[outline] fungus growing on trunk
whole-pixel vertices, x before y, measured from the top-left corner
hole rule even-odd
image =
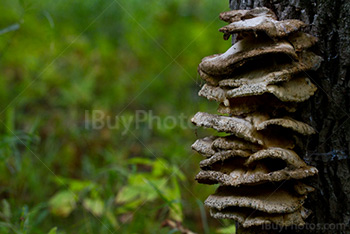
[[[222,210],[231,207],[242,207],[251,208],[268,213],[291,213],[297,211],[304,203],[307,194],[300,195],[295,190],[294,192],[293,183],[287,183],[283,184],[266,184],[254,186],[242,186],[234,189],[234,190],[227,186],[220,186],[214,194],[209,196],[205,202],[205,205],[211,208],[214,208],[218,210]],[[255,192],[259,190],[259,193]]]
[[[282,226],[301,225],[305,224],[304,220],[310,215],[310,211],[302,207],[298,210],[292,213],[286,213],[288,214],[280,213],[275,213],[271,214],[253,209],[245,208],[229,207],[231,208],[224,209],[220,211],[216,209],[211,209],[210,212],[211,216],[218,219],[233,219],[241,223],[244,228],[247,228],[253,226],[260,226],[265,224],[269,224],[273,223]]]
[[[199,112],[191,119],[195,125],[227,133],[227,136],[212,136],[197,140],[191,147],[206,158],[199,163],[201,169],[195,178],[199,183],[210,184],[220,184],[215,194],[209,196],[205,203],[212,217],[234,219],[246,227],[272,223],[284,226],[295,225],[303,225],[310,212],[302,206],[308,194],[315,189],[300,181],[318,173],[316,168],[308,165],[299,157],[294,148],[298,144],[300,136],[315,134],[314,128],[289,116],[298,108],[298,103],[306,101],[313,95],[316,89],[305,72],[317,70],[323,60],[308,49],[318,40],[314,37],[299,30],[306,25],[298,20],[289,20],[279,21],[273,12],[266,8],[258,8],[251,10],[237,10],[221,13],[220,18],[230,24],[220,29],[224,34],[226,39],[232,34],[238,34],[236,43],[224,53],[205,57],[198,67],[198,73],[205,82],[198,95],[219,102],[218,112],[226,115],[219,115]]]
[[[239,21],[253,18],[261,16],[263,16],[271,18],[277,20],[277,18],[273,11],[267,8],[263,7],[261,8],[257,8],[249,10],[239,10],[224,12],[220,13],[220,19],[226,22],[231,23]]]
[[[236,21],[237,18],[232,17],[229,21],[233,20],[233,22],[228,25],[223,27],[218,30],[224,33],[224,38],[228,39],[231,34],[249,32],[254,32],[252,33],[261,32],[266,34],[272,38],[280,38],[288,36],[291,33],[297,31],[306,26],[306,25],[303,21],[293,19],[280,21],[276,20],[276,18],[271,11],[265,11],[265,14],[261,13],[262,14],[254,14],[256,15],[251,14],[251,18],[244,19],[242,20]]]
[[[218,76],[227,75],[231,73],[236,69],[242,66],[250,60],[257,57],[261,57],[269,55],[283,55],[290,59],[299,59],[293,46],[293,45],[285,40],[275,42],[269,38],[264,38],[263,40],[259,40],[259,37],[250,36],[241,40],[236,43],[224,53],[222,54],[205,57],[199,65],[199,69],[209,75],[214,76]]]

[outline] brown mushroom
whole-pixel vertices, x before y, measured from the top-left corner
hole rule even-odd
[[[225,151],[221,151],[214,154],[214,155],[207,159],[201,161],[200,163],[200,167],[203,168],[210,166],[219,161],[223,161],[230,158],[237,157],[248,157],[252,154],[248,151],[240,150],[229,150]]]
[[[287,82],[283,82],[279,84],[271,85],[267,86],[267,88],[268,92],[272,93],[278,98],[282,101],[289,102],[302,102],[308,99],[314,94],[317,89],[315,85],[308,79],[310,78],[302,77],[297,77]]]
[[[229,106],[225,106],[222,102],[218,108],[218,112],[222,114],[229,114],[237,116],[250,114],[259,111],[265,111],[271,114],[282,111],[295,112],[297,104],[292,102],[285,103],[281,101],[273,95],[268,93],[258,96],[249,96],[229,99]]]
[[[311,47],[318,41],[317,38],[309,34],[301,32],[297,32],[288,36],[288,41],[292,44],[294,48],[297,52],[307,49]]]
[[[285,168],[274,172],[270,172],[264,164],[258,164],[256,168],[252,170],[253,169],[236,168],[238,169],[233,170],[228,174],[220,171],[208,170],[202,170],[196,175],[196,179],[199,183],[208,184],[216,184],[218,183],[224,186],[254,185],[269,182],[276,182],[293,179],[299,180],[316,175],[319,171],[314,167],[308,166],[301,168],[296,169],[292,169]]]
[[[282,101],[287,102],[302,102],[310,98],[314,93],[317,89],[315,85],[312,84],[309,78],[303,77],[298,77],[286,82],[282,82],[277,84],[270,84],[267,82],[262,82],[258,83],[241,85],[240,87],[232,89],[228,89],[220,87],[216,87],[205,84],[199,92],[199,96],[205,97],[209,100],[215,100],[213,101],[223,102],[225,106],[229,106],[229,99],[240,97],[251,96],[257,96],[266,93],[270,93],[274,95]]]
[[[191,147],[206,158],[200,162],[200,170],[195,179],[200,183],[221,185],[214,194],[209,196],[205,203],[212,217],[233,219],[239,222],[245,227],[255,226],[272,223],[283,226],[302,225],[310,212],[302,206],[307,195],[315,189],[301,182],[306,178],[318,174],[316,167],[309,166],[292,150],[299,141],[300,135],[310,135],[316,132],[311,126],[290,117],[290,113],[296,111],[298,104],[310,98],[316,92],[316,87],[310,80],[306,72],[317,70],[322,62],[322,58],[307,50],[317,43],[317,38],[299,30],[306,25],[297,19],[278,21],[276,16],[270,9],[262,7],[249,10],[237,10],[221,13],[220,18],[230,24],[219,29],[227,40],[231,34],[236,34],[236,43],[224,53],[205,57],[198,66],[198,73],[205,82],[198,95],[219,102],[218,112],[230,116],[223,116],[199,112],[191,119],[195,125],[213,129],[230,134],[225,136],[215,136],[197,140]]]
[[[265,126],[274,124],[286,129],[286,130],[290,129],[298,133],[305,134],[309,133],[313,128],[304,123],[291,119],[276,119],[275,123],[272,121],[275,119],[269,119],[268,115],[256,112],[248,115],[244,118],[215,115],[202,112],[198,112],[191,120],[195,125],[204,127],[208,128],[212,128],[220,132],[232,133],[236,137],[243,139],[249,142],[261,145],[267,147],[278,147],[293,148],[294,144],[291,137],[284,137],[278,136],[278,132],[269,134],[269,137],[264,137],[264,134],[257,130],[262,130],[268,127]]]
[[[194,124],[198,126],[202,126],[208,128],[212,128],[220,132],[224,132],[231,133],[238,137],[249,141],[253,143],[263,144],[262,138],[257,132],[253,125],[245,119],[234,117],[230,117],[210,114],[202,112],[198,112],[191,120]]]
[[[249,166],[250,165],[254,162],[267,158],[274,159],[278,159],[282,160],[286,163],[288,167],[293,168],[299,168],[306,167],[306,163],[293,151],[291,150],[273,147],[272,148],[264,149],[257,152],[253,154],[249,157],[245,163],[245,165]]]
[[[206,81],[209,85],[216,86],[218,85],[223,86],[234,87],[238,87],[242,85],[251,84],[262,82],[266,82],[269,84],[278,83],[276,82],[286,81],[292,78],[295,74],[306,71],[311,70],[317,70],[319,66],[323,59],[311,52],[303,51],[298,54],[298,61],[282,62],[282,64],[278,58],[271,58],[269,62],[265,61],[257,68],[255,63],[247,67],[244,72],[235,73],[225,76],[211,76],[204,72],[198,67],[198,72],[201,78]]]
[[[208,100],[220,102],[224,103],[225,106],[229,106],[229,101],[226,96],[227,96],[227,90],[224,89],[220,87],[217,87],[206,84],[204,84],[198,94],[200,96],[207,98]]]
[[[191,145],[192,149],[204,156],[207,157],[211,157],[214,153],[215,155],[215,151],[212,147],[212,144],[214,140],[216,137],[211,137],[213,136],[209,137],[208,137],[201,139],[196,140],[194,144]]]
[[[282,101],[289,102],[302,102],[306,100],[316,92],[316,88],[307,77],[298,77],[286,82],[282,82],[278,84],[271,85],[266,82],[262,82],[260,83],[243,85],[238,88],[225,91],[226,95],[222,95],[227,98],[226,99],[239,97],[246,96],[256,96],[268,92],[273,94]]]
[[[250,33],[261,32],[266,33],[269,37],[274,38],[279,38],[284,37],[288,35],[293,32],[297,31],[306,26],[305,23],[299,20],[291,19],[287,20],[279,21],[270,17],[263,16],[256,17],[240,21],[233,22],[228,25],[223,27],[218,30],[228,36],[223,37],[228,40],[229,35],[232,34],[246,32],[252,32]]]
[[[223,150],[237,149],[242,150],[248,150],[252,152],[256,152],[257,151],[262,147],[260,146],[236,137],[234,136],[227,136],[225,137],[219,137],[215,139],[212,143],[212,146],[214,149]]]
[[[246,208],[232,207],[220,211],[216,209],[210,209],[210,213],[212,217],[219,219],[232,219],[237,221],[242,224],[243,227],[246,228],[253,226],[260,226],[265,224],[269,224],[273,223],[282,226],[301,225],[305,224],[304,220],[310,215],[310,211],[302,207],[298,210],[292,213],[284,214],[270,214],[252,209]]]
[[[293,119],[289,117],[284,117],[286,118],[281,118],[271,119],[264,121],[257,125],[257,130],[261,130],[266,129],[270,126],[274,125],[279,126],[283,128],[287,128],[292,130],[300,134],[305,135],[311,135],[316,133],[316,131],[312,127],[307,124]]]
[[[306,52],[299,55],[299,61],[294,61],[290,63],[278,64],[273,64],[268,67],[263,67],[259,69],[253,69],[240,75],[231,77],[228,79],[223,79],[218,81],[218,85],[224,87],[240,87],[248,85],[260,84],[262,83],[267,85],[290,80],[294,76],[298,73],[305,72],[303,71],[313,70],[318,67],[322,60],[321,61],[320,57],[311,52]]]
[[[296,195],[292,188],[289,188],[290,185],[280,184],[275,185],[273,184],[262,184],[264,185],[250,186],[243,186],[235,188],[227,186],[221,186],[216,190],[215,194],[209,196],[205,201],[205,205],[210,208],[214,208],[218,210],[222,210],[229,207],[245,207],[250,208],[268,213],[290,213],[294,212],[300,208],[304,203],[305,198],[306,200],[306,195]]]
[[[275,43],[273,40],[268,39],[249,37],[247,37],[234,44],[231,48],[221,55],[217,55],[205,57],[199,65],[199,69],[211,76],[218,76],[227,75],[251,59],[271,54],[283,54],[287,56],[291,59],[298,59],[297,55],[292,45],[286,41],[279,41]]]
[[[253,18],[262,16],[269,17],[273,19],[277,20],[277,18],[273,11],[265,7],[258,7],[260,8],[256,8],[248,10],[234,10],[220,13],[220,19],[226,22],[228,22],[230,23],[239,21]]]

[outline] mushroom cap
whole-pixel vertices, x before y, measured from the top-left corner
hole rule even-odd
[[[273,19],[277,20],[277,18],[274,12],[268,8],[264,7],[260,7],[256,8],[248,10],[233,10],[225,12],[220,13],[220,19],[226,22],[228,22],[230,23],[239,21],[253,18],[261,16],[269,17]]]
[[[299,60],[280,64],[276,60],[272,63],[262,67],[258,67],[258,69],[251,69],[241,74],[236,75],[232,75],[228,78],[222,79],[221,80],[215,79],[218,85],[222,87],[238,87],[246,85],[250,85],[259,84],[263,83],[267,85],[290,80],[294,76],[298,73],[310,70],[314,70],[318,68],[322,60],[322,58],[318,56],[311,52],[303,52],[298,55]],[[210,81],[209,84],[213,84]]]
[[[242,85],[249,84],[253,84],[261,82],[266,82],[269,84],[273,84],[278,82],[290,80],[295,74],[305,71],[312,70],[317,70],[320,65],[322,61],[321,57],[316,55],[312,52],[307,51],[303,51],[298,54],[298,61],[290,61],[290,59],[286,62],[278,58],[273,57],[266,60],[260,60],[255,63],[251,64],[246,64],[242,67],[242,71],[235,71],[225,76],[211,76],[204,72],[198,66],[198,72],[201,78],[205,81],[210,85],[214,86],[231,87],[238,87]]]
[[[215,86],[217,86],[220,80],[220,78],[219,77],[211,76],[202,71],[199,66],[198,66],[197,70],[199,75],[201,78],[203,80],[209,84]]]
[[[279,181],[284,179],[288,179],[288,176],[299,178],[298,176],[302,176],[307,177],[317,172],[316,168],[308,167],[306,164],[294,151],[275,147],[273,148],[264,149],[250,155],[250,152],[239,150],[230,150],[218,152],[211,157],[200,162],[200,166],[205,171],[201,172],[197,175],[197,179],[205,181],[205,178],[211,182],[224,183],[224,185],[229,185],[236,186],[242,183],[245,184],[258,183],[265,182],[269,180],[275,181]],[[223,177],[221,178],[209,178],[210,175]],[[294,171],[303,173],[297,176]],[[220,172],[215,174],[214,171]],[[205,177],[200,177],[199,175],[203,176]]]
[[[215,149],[222,150],[228,150],[232,149],[239,150],[248,150],[254,152],[258,151],[262,147],[260,146],[236,137],[231,135],[232,136],[220,137],[216,138],[212,143],[212,147]]]
[[[293,79],[287,82],[283,82],[278,85],[277,84],[273,85],[268,85],[267,87],[267,91],[274,94],[274,95],[282,101],[289,102],[302,102],[308,99],[314,94],[317,89],[315,85],[310,81],[310,79],[302,76]]]
[[[292,45],[286,41],[283,40],[276,42],[270,39],[257,38],[251,37],[246,37],[236,43],[231,47],[223,54],[205,57],[199,65],[199,69],[211,76],[218,76],[227,75],[231,73],[238,67],[240,67],[244,64],[249,60],[260,57],[265,55],[274,54],[284,54],[290,58],[297,59],[297,55]]]
[[[233,98],[245,96],[257,96],[262,94],[266,92],[268,92],[268,83],[266,82],[258,82],[260,83],[249,84],[245,84],[237,88],[226,90],[225,91],[225,95],[224,95],[226,99],[229,98]],[[285,78],[287,78],[286,75]]]
[[[217,219],[232,219],[237,221],[242,224],[243,227],[246,228],[254,226],[259,226],[272,223],[282,226],[301,225],[305,224],[304,220],[308,217],[311,212],[303,207],[296,211],[292,213],[284,214],[269,214],[264,212],[258,211],[252,209],[246,208],[233,207],[235,208],[231,208],[225,209],[220,211],[216,209],[210,209],[210,215]]]
[[[253,154],[249,157],[245,163],[248,166],[260,160],[268,158],[271,159],[278,159],[282,160],[286,163],[288,167],[293,168],[302,168],[307,166],[306,164],[294,151],[286,149],[274,147],[271,148],[265,149],[264,149],[257,152]]]
[[[200,154],[206,157],[210,157],[215,154],[215,150],[212,148],[212,144],[214,140],[217,137],[210,136],[212,137],[204,137],[206,138],[196,140],[192,146],[191,146],[193,150],[194,150]]]
[[[258,130],[262,130],[266,129],[270,126],[274,125],[279,126],[283,128],[287,128],[293,130],[293,131],[303,135],[311,135],[316,133],[315,129],[307,124],[293,119],[289,117],[283,117],[285,118],[280,118],[270,119],[262,122],[256,126]]]
[[[266,82],[259,83],[247,85],[243,85],[238,88],[227,90],[224,89],[220,90],[215,86],[215,94],[221,94],[220,99],[218,96],[216,100],[222,100],[239,97],[246,96],[257,96],[267,92],[273,94],[279,99],[284,102],[302,102],[310,98],[314,93],[317,89],[315,85],[312,84],[309,78],[303,77],[297,77],[285,82],[282,82],[278,84],[269,84]],[[211,99],[215,100],[212,96]]]
[[[227,159],[237,157],[249,157],[251,154],[251,152],[243,150],[229,150],[225,151],[221,151],[214,154],[214,155],[207,159],[201,161],[200,163],[200,167],[203,168],[210,166],[217,162],[226,160]]]
[[[206,84],[204,84],[198,93],[198,95],[206,98],[209,100],[213,101],[222,102],[227,104],[228,100],[226,97],[226,92],[228,91],[220,87],[217,87]]]
[[[240,21],[233,22],[219,29],[219,31],[225,33],[225,39],[228,39],[229,35],[237,33],[248,32],[254,33],[255,32],[262,32],[266,33],[269,37],[274,38],[279,38],[284,37],[294,32],[299,30],[307,25],[305,23],[299,20],[291,19],[279,21],[273,18],[263,15],[256,17]]]
[[[202,87],[198,94],[198,95],[206,98],[209,100],[213,100],[219,102],[223,102],[225,106],[230,106],[229,99],[248,96],[257,96],[261,95],[265,93],[271,93],[279,99],[284,102],[302,102],[310,98],[314,94],[317,89],[315,85],[310,82],[309,78],[301,76],[303,77],[297,77],[285,82],[281,82],[277,84],[269,84],[269,82],[263,82],[247,84],[242,85],[237,88],[229,89],[221,87],[216,87],[206,84]],[[287,79],[289,77],[283,76]]]
[[[247,157],[253,152],[255,152],[262,148],[260,146],[252,143],[238,138],[231,135],[231,136],[222,137],[218,137],[212,136],[196,140],[191,146],[193,150],[194,150],[203,156],[209,158],[219,153],[222,154],[228,154],[231,150],[233,155],[235,150],[237,154],[242,156],[240,157]]]
[[[307,49],[313,46],[318,40],[317,38],[309,34],[302,32],[297,32],[293,33],[288,36],[288,40],[293,46],[297,52]]]
[[[248,115],[244,118],[240,117],[232,117],[210,114],[202,112],[198,112],[191,120],[195,125],[214,129],[220,132],[232,133],[235,136],[251,143],[258,144],[267,147],[281,147],[291,149],[294,147],[293,135],[287,136],[281,136],[281,130],[287,130],[289,129],[298,133],[305,134],[309,133],[309,132],[314,129],[306,124],[290,118],[279,118],[274,122],[268,115],[256,112]],[[279,131],[275,130],[276,132],[268,130],[269,134],[268,135],[260,130],[265,130],[270,125],[277,125],[282,129]],[[252,146],[250,144],[246,146]]]
[[[276,171],[271,172],[262,164],[258,164],[259,168],[253,169],[238,168],[234,170],[229,174],[220,171],[208,170],[202,170],[196,175],[196,179],[199,183],[208,184],[214,184],[219,183],[225,186],[253,185],[269,182],[277,182],[285,180],[294,179],[304,179],[304,178],[316,175],[318,171],[315,167],[307,166],[301,168],[293,169],[286,168]]]
[[[254,209],[268,213],[291,213],[296,211],[303,205],[306,195],[296,195],[292,188],[289,188],[290,185],[284,186],[284,184],[280,185],[276,185],[271,183],[262,185],[254,186],[228,187],[220,186],[214,194],[209,196],[205,201],[205,205],[210,208],[214,208],[218,210],[222,210],[229,207],[245,207]]]
[[[279,111],[295,112],[296,110],[297,103],[291,102],[285,103],[280,100],[273,95],[268,93],[258,96],[248,96],[229,99],[229,106],[225,106],[222,102],[218,108],[218,112],[222,114],[241,115],[245,115],[253,113],[259,111],[265,111],[270,113],[281,112]]]
[[[230,117],[210,114],[202,112],[198,112],[191,120],[194,124],[198,126],[202,126],[208,128],[212,128],[220,132],[224,132],[231,133],[238,137],[249,141],[253,143],[257,143],[261,145],[263,144],[262,138],[257,132],[252,124],[248,121],[244,119],[235,117]]]
[[[265,86],[269,84],[272,84],[284,81],[287,81],[291,79],[293,74],[291,70],[286,70],[288,69],[270,72],[265,69],[260,69],[258,70],[252,70],[248,73],[242,75],[242,78],[238,78],[225,79],[221,80],[218,82],[219,86],[224,87],[240,87],[248,85],[259,85],[263,84]]]

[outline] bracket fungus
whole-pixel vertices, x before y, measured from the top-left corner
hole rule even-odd
[[[238,221],[245,227],[274,223],[282,226],[303,225],[310,212],[302,206],[308,194],[314,190],[303,182],[305,178],[317,175],[317,169],[306,164],[297,153],[302,152],[301,148],[295,149],[301,137],[317,133],[314,128],[303,122],[296,120],[293,114],[298,109],[298,104],[307,100],[315,93],[316,88],[306,72],[317,70],[323,60],[309,49],[318,41],[316,37],[300,31],[305,25],[301,20],[290,20],[278,21],[276,16],[270,9],[262,7],[249,10],[237,10],[221,13],[220,18],[230,24],[218,30],[224,33],[224,39],[235,33],[237,42],[223,54],[217,54],[205,57],[198,66],[198,73],[205,82],[198,95],[220,103],[218,111],[221,115],[198,112],[192,119],[192,123],[198,126],[213,129],[226,135],[206,137],[198,140],[192,145],[192,149],[205,157],[200,163],[200,170],[196,177],[198,183],[220,185],[215,193],[207,198],[205,204],[209,209],[212,217],[220,219],[232,219]]]
[[[261,32],[266,34],[272,38],[281,38],[287,36],[291,33],[297,31],[306,26],[306,24],[302,21],[294,19],[279,21],[275,18],[277,18],[271,10],[262,10],[266,8],[258,8],[254,10],[256,11],[249,14],[249,12],[244,12],[245,16],[241,17],[241,20],[236,20],[239,18],[237,14],[243,13],[240,10],[236,11],[226,12],[228,13],[222,13],[221,19],[224,19],[224,21],[233,22],[228,25],[221,28],[219,31],[224,33],[224,38],[228,39],[230,34],[249,32]],[[261,9],[260,13],[259,9]]]

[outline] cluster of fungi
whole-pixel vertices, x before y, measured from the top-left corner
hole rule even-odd
[[[244,227],[258,226],[272,223],[283,226],[303,225],[310,211],[303,206],[306,196],[315,189],[307,184],[305,179],[319,173],[315,167],[308,166],[296,152],[301,138],[315,133],[314,128],[293,118],[299,104],[310,98],[317,89],[308,77],[307,72],[318,70],[322,59],[309,50],[318,40],[314,37],[301,31],[305,24],[297,19],[278,21],[275,14],[267,8],[256,8],[251,10],[237,10],[221,13],[220,18],[230,24],[218,30],[224,33],[224,39],[228,39],[231,35],[235,35],[236,43],[224,53],[205,57],[199,65],[198,70],[200,76],[205,82],[198,95],[219,102],[219,115],[199,112],[191,119],[195,125],[223,132],[217,136],[212,136],[199,139],[192,145],[193,149],[205,157],[200,163],[200,170],[195,179],[201,184],[220,184],[215,193],[206,199],[205,204],[209,209],[212,217],[220,219],[232,219],[237,221]]]

